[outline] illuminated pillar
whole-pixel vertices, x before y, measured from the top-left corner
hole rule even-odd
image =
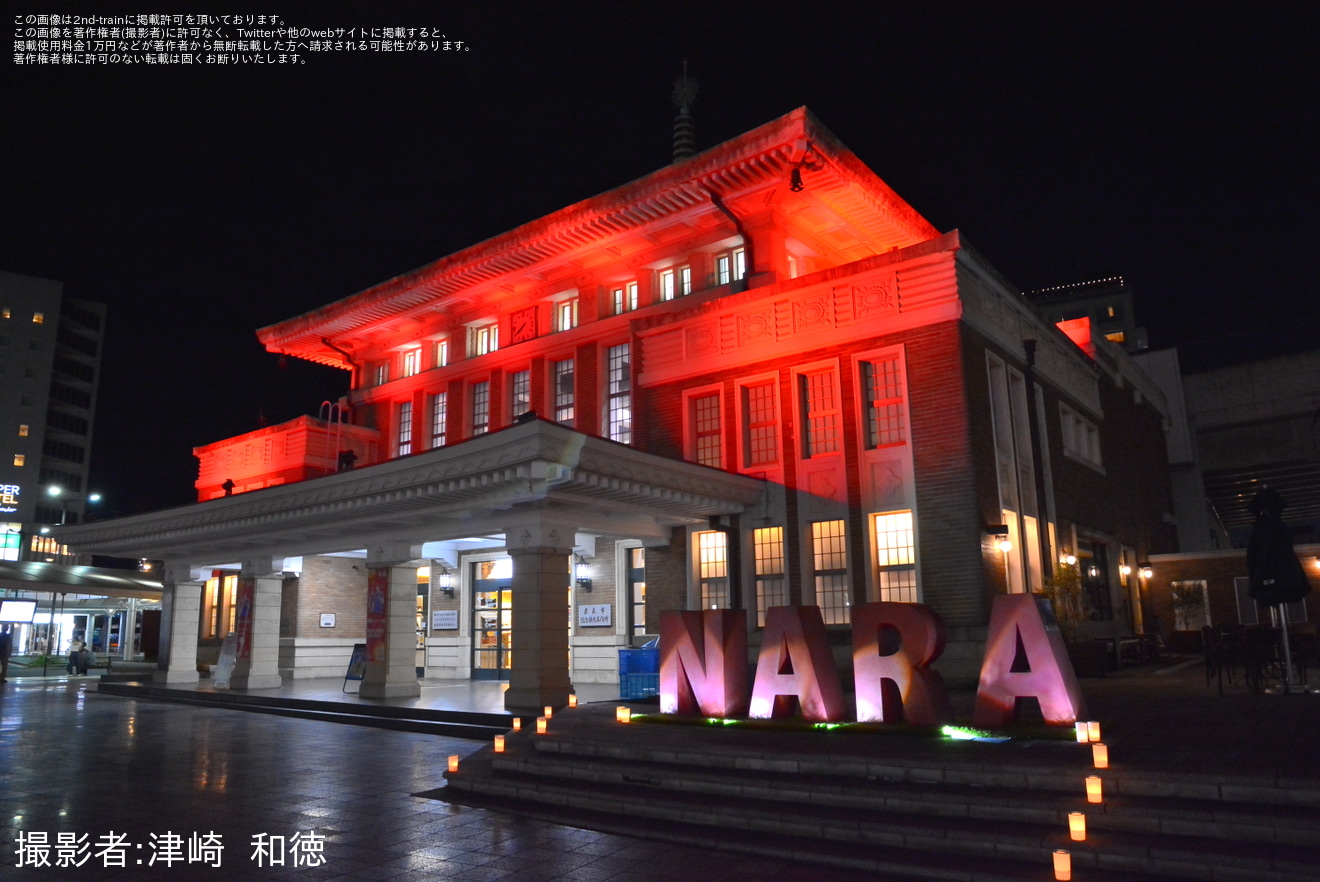
[[[367,625],[367,653],[364,673],[359,695],[364,698],[420,697],[420,687],[416,674],[416,634],[417,562],[421,555],[421,546],[404,543],[392,543],[368,548]]]
[[[235,623],[237,642],[235,664],[230,680],[230,689],[235,690],[277,688],[284,684],[278,670],[279,628],[281,609],[282,575],[271,558],[244,561],[238,584]]]
[[[186,563],[169,562],[162,569],[162,611],[159,649],[157,659],[157,670],[153,672],[153,681],[166,684],[198,682],[198,639],[204,582],[196,578]]]
[[[576,527],[535,516],[505,528],[506,546],[512,561],[512,589],[510,675],[509,688],[505,695],[505,709],[538,712],[547,705],[563,707],[572,691],[569,668],[568,593],[570,585],[569,561]]]
[[[772,273],[775,280],[781,281],[790,278],[786,233],[788,226],[773,210],[750,219],[746,225],[748,234],[751,239],[750,254],[756,265],[747,268],[748,277]]]

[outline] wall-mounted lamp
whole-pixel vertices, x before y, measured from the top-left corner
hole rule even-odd
[[[1153,574],[1153,570],[1150,562],[1146,561],[1138,562],[1139,574],[1143,579],[1150,579]]]
[[[1069,566],[1075,566],[1077,562],[1077,557],[1069,552],[1060,557],[1060,562]]]
[[[446,568],[442,568],[439,577],[439,587],[446,597],[452,599],[454,596],[454,588],[452,584],[452,576],[450,571]]]
[[[1006,553],[1012,550],[1012,543],[1009,537],[1009,529],[1008,525],[987,525],[986,530],[987,534],[993,537],[994,547],[1001,552]]]
[[[577,555],[575,566],[575,579],[577,587],[582,591],[588,593],[592,591],[592,580],[589,575],[588,565],[582,555]]]
[[[1120,573],[1125,577],[1129,576],[1132,572],[1132,568],[1126,564],[1120,565]]]

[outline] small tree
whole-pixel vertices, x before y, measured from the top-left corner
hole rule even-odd
[[[1202,585],[1198,580],[1188,582],[1174,582],[1171,591],[1171,599],[1175,615],[1175,630],[1192,630],[1191,622],[1198,614],[1204,605],[1204,595]]]
[[[1060,562],[1055,565],[1053,577],[1045,582],[1041,593],[1049,599],[1062,634],[1067,643],[1078,643],[1081,622],[1089,620],[1092,616],[1092,610],[1087,595],[1083,588],[1079,565]]]

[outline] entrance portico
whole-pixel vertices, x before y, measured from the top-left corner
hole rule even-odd
[[[654,545],[666,541],[675,527],[708,523],[711,517],[737,513],[761,499],[765,485],[759,480],[645,453],[537,419],[458,444],[364,468],[155,513],[62,528],[58,538],[78,552],[168,560],[166,624],[171,650],[159,673],[163,679],[181,680],[196,663],[188,655],[188,633],[195,653],[203,573],[218,568],[242,569],[254,581],[249,626],[254,653],[246,680],[234,682],[234,688],[262,689],[272,685],[267,643],[280,632],[279,575],[287,558],[353,553],[365,558],[361,598],[369,647],[362,696],[417,694],[414,660],[416,579],[412,574],[425,545],[476,536],[502,538],[513,565],[512,655],[507,706],[523,710],[564,703],[570,690],[568,618],[569,562],[578,534],[610,536]],[[385,604],[373,639],[367,582],[373,569],[386,573]]]

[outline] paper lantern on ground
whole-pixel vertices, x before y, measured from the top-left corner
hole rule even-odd
[[[546,734],[547,730],[547,718],[543,716],[537,718],[537,734]]]
[[[1068,814],[1070,838],[1075,841],[1084,841],[1086,838],[1086,817],[1084,813],[1080,812],[1072,812]]]
[[[1102,740],[1101,735],[1101,724],[1097,721],[1090,721],[1087,723],[1088,729],[1088,740],[1091,742],[1098,742]]]
[[[1075,724],[1076,742],[1081,743],[1087,743],[1089,740],[1089,724],[1083,721],[1078,721]]]
[[[631,709],[625,706],[618,706],[616,709],[616,721],[623,723],[630,723],[631,719]]]
[[[448,772],[454,772],[458,771],[460,757],[457,755],[450,755],[448,758]]]
[[[1096,743],[1092,745],[1093,751],[1093,759],[1094,767],[1098,769],[1107,769],[1109,766],[1109,759],[1107,746],[1103,743]]]
[[[1099,804],[1103,802],[1101,777],[1096,776],[1089,776],[1085,779],[1086,783],[1087,799],[1089,803]]]
[[[512,727],[513,731],[517,732],[521,731],[521,717],[514,717],[512,723]]]
[[[544,718],[548,719],[552,718],[553,714],[553,706],[544,706]]]
[[[1066,850],[1054,850],[1053,855],[1054,878],[1060,882],[1069,882],[1071,879],[1071,858],[1070,853]]]
[[[496,735],[494,738],[494,752],[499,753],[503,753],[505,750],[505,735]]]
[[[575,693],[568,696],[568,708],[576,708],[578,705],[578,699]]]

